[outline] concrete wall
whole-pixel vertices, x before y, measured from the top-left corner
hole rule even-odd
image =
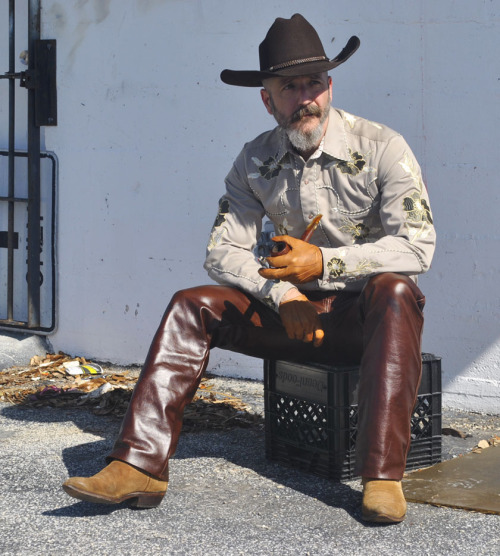
[[[42,37],[57,39],[58,65],[59,126],[44,129],[44,146],[59,158],[58,269],[58,330],[49,338],[55,349],[119,363],[141,363],[170,294],[182,287],[208,282],[202,267],[205,246],[228,169],[244,142],[274,125],[260,101],[258,90],[225,86],[219,79],[220,69],[253,69],[258,67],[257,47],[275,17],[303,13],[318,30],[328,54],[335,56],[353,33],[361,37],[362,47],[348,63],[333,71],[335,105],[397,129],[406,137],[421,163],[430,192],[439,241],[432,270],[420,282],[428,298],[424,349],[442,356],[445,405],[492,413],[499,413],[500,305],[497,286],[500,278],[499,190],[496,180],[500,122],[499,100],[500,86],[500,2],[496,0],[439,0],[319,1],[307,4],[298,1],[136,0],[43,0]],[[261,377],[261,361],[220,352],[213,354],[211,369],[230,375]],[[7,147],[7,133],[4,125],[0,130],[0,147]],[[5,2],[0,10],[3,28],[7,29]],[[6,105],[6,88],[1,88],[2,110]]]

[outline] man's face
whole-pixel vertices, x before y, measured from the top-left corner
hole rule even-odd
[[[279,77],[267,79],[264,83],[265,88],[261,90],[261,97],[269,113],[273,115],[278,123],[288,134],[292,142],[300,151],[311,150],[319,145],[326,129],[331,97],[332,82],[327,72],[316,74],[286,78]],[[294,138],[298,141],[299,147],[295,145]]]

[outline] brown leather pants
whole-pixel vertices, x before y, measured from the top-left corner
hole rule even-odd
[[[312,361],[334,364],[360,363],[359,408],[357,443],[357,471],[361,476],[401,480],[404,471],[410,436],[410,422],[421,374],[421,336],[423,321],[422,311],[425,300],[419,289],[408,277],[399,274],[383,273],[371,278],[361,293],[305,292],[317,308],[324,327],[325,340],[320,348],[288,338],[277,314],[273,310],[236,288],[221,286],[202,286],[180,291],[172,298],[154,338],[109,460],[120,459],[163,479],[167,478],[169,458],[174,454],[181,429],[184,407],[193,398],[208,362],[211,347],[222,348],[261,358]]]

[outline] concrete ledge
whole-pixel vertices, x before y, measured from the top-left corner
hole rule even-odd
[[[46,353],[51,351],[50,344],[46,337],[32,334],[14,333],[4,331],[0,331],[0,370],[15,366],[21,366],[28,365],[32,357],[36,355],[44,356]]]

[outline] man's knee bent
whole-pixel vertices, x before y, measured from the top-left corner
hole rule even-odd
[[[409,277],[403,274],[395,273],[382,273],[371,277],[365,286],[363,292],[365,299],[383,298],[397,302],[409,298],[415,300],[422,310],[425,303],[425,298],[413,280]]]
[[[227,290],[232,290],[229,287],[216,285],[202,285],[189,288],[178,290],[172,297],[171,303],[193,303],[197,304],[200,302],[203,304],[215,298],[218,299],[227,295]]]
[[[241,307],[243,312],[251,302],[250,298],[240,290],[231,286],[215,285],[202,285],[177,291],[173,296],[166,311],[175,307],[181,307],[187,310],[195,308],[200,308],[205,307],[218,312],[224,310],[230,305]]]

